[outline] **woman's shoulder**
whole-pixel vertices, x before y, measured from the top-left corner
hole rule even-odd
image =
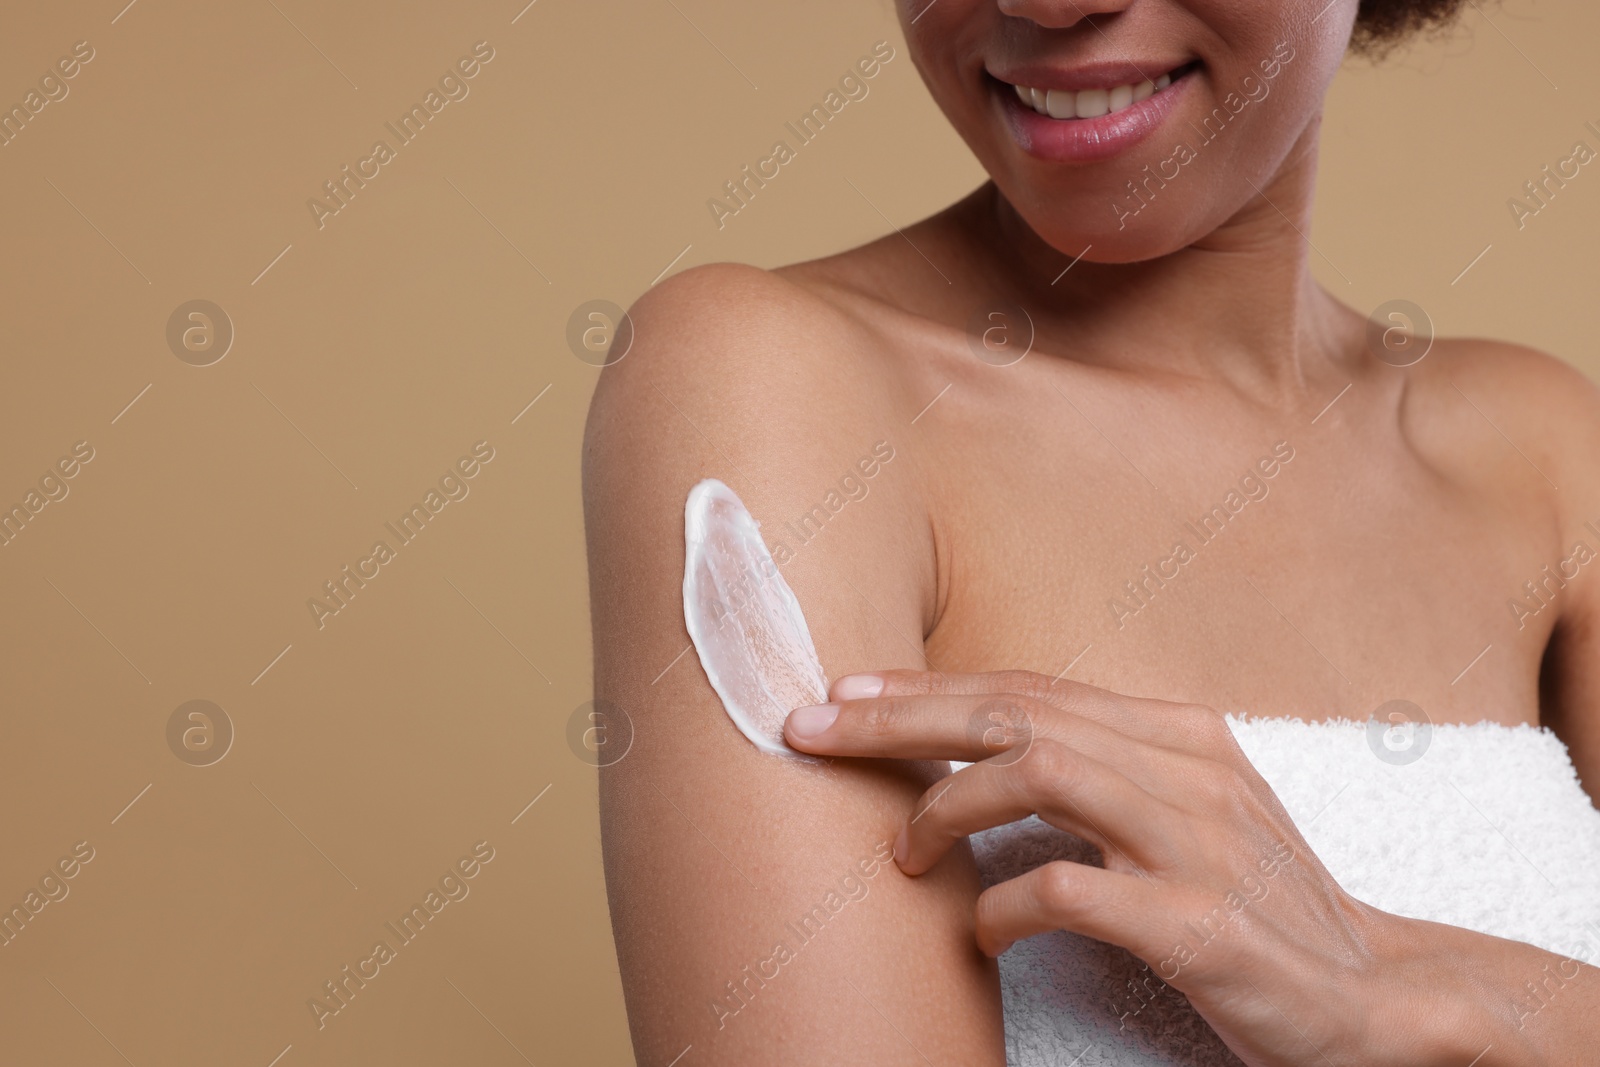
[[[625,353],[601,371],[590,408],[584,446],[584,485],[590,507],[611,516],[657,514],[662,527],[680,519],[685,493],[700,478],[717,477],[733,487],[753,514],[766,521],[814,513],[820,500],[830,515],[870,489],[876,502],[829,537],[837,547],[868,554],[905,550],[903,530],[927,527],[923,487],[912,460],[901,457],[916,398],[877,336],[873,324],[810,286],[766,269],[721,263],[691,268],[651,288],[629,309],[632,336]]]
[[[1495,465],[1548,500],[1562,527],[1600,518],[1600,466],[1593,461],[1600,452],[1600,386],[1571,363],[1534,347],[1493,339],[1459,337],[1438,339],[1416,368],[1415,386],[1411,391],[1417,407],[1432,412],[1434,424],[1448,428],[1448,442],[1463,458],[1500,456],[1506,462]]]
[[[1566,360],[1536,348],[1497,339],[1454,337],[1437,339],[1425,360],[1418,365],[1431,391],[1458,405],[1462,400],[1475,409],[1480,421],[1513,425],[1539,446],[1562,450],[1585,444],[1594,445],[1600,432],[1600,385]]]
[[[911,401],[902,360],[897,359],[885,324],[825,283],[823,273],[804,266],[774,271],[737,263],[716,263],[692,267],[647,290],[628,310],[630,337],[626,353],[602,371],[591,406],[591,419],[614,417],[631,419],[672,406],[740,437],[744,448],[787,448],[797,434],[836,433],[853,423],[879,421]]]
[[[781,364],[787,375],[832,374],[851,367],[860,372],[875,369],[865,356],[879,336],[878,326],[843,297],[842,289],[830,289],[822,260],[773,270],[728,261],[692,267],[647,290],[628,311],[634,334],[627,361],[672,365],[673,373],[710,378],[756,376],[771,381],[769,374]]]
[[[1600,387],[1570,362],[1550,353],[1528,345],[1498,339],[1474,337],[1441,337],[1436,339],[1430,354],[1439,357],[1430,361],[1459,381],[1467,381],[1498,390],[1508,390],[1520,399],[1561,403],[1563,399],[1580,407],[1600,403]]]

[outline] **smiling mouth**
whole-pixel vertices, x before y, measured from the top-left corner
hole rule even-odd
[[[1010,85],[1023,105],[1043,116],[1060,120],[1093,119],[1118,112],[1169,89],[1173,84],[1198,67],[1199,63],[1195,61],[1183,65],[1156,78],[1112,87],[1075,90],[1044,89],[1014,84]]]

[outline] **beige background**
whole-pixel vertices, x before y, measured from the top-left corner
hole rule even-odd
[[[9,507],[81,439],[96,456],[0,555],[3,643],[0,904],[20,903],[55,861],[86,839],[96,855],[0,954],[0,1033],[6,1062],[81,1064],[627,1063],[631,1060],[601,881],[592,771],[567,748],[566,723],[591,693],[577,460],[585,407],[597,373],[565,345],[568,314],[595,297],[628,304],[663,273],[718,259],[774,265],[858,243],[887,229],[849,181],[904,225],[977,185],[981,174],[927,99],[903,48],[858,102],[719,233],[704,203],[879,39],[900,40],[886,0],[759,4],[714,0],[367,3],[100,1],[9,6],[0,38],[0,103],[18,102],[77,40],[96,55],[0,154],[5,372],[0,398],[0,504]],[[1507,0],[1448,39],[1341,75],[1330,101],[1315,241],[1319,276],[1362,311],[1399,296],[1427,307],[1440,331],[1518,338],[1600,373],[1592,322],[1600,173],[1586,170],[1519,233],[1505,202],[1600,120],[1599,11],[1576,0]],[[469,88],[320,230],[305,203],[480,40],[496,51]],[[306,604],[479,440],[497,454],[428,528],[319,631]],[[496,850],[469,888],[320,1030],[307,1003],[480,840]],[[237,334],[225,359],[201,368],[176,359],[164,336],[173,309],[198,297],[222,306]],[[196,768],[169,751],[165,724],[178,705],[200,697],[223,707],[237,734],[222,761]]]

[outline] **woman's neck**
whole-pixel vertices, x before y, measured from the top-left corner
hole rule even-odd
[[[1097,264],[1052,248],[1032,230],[991,182],[958,207],[959,224],[978,247],[974,283],[992,299],[1017,299],[1035,316],[1040,348],[1127,371],[1174,374],[1216,381],[1267,404],[1295,404],[1322,367],[1347,359],[1357,339],[1352,315],[1323,290],[1311,274],[1309,256],[1319,255],[1308,241],[1315,172],[1315,133],[1313,128],[1251,201],[1218,228],[1187,247],[1158,259],[1126,264]]]

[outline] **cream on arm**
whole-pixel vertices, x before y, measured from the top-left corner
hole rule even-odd
[[[934,552],[908,429],[911,416],[872,374],[869,343],[802,290],[751,267],[693,269],[656,286],[632,310],[637,338],[626,358],[602,372],[586,435],[584,481],[595,661],[595,693],[628,713],[635,733],[625,759],[599,770],[600,831],[617,958],[638,1063],[665,1067],[692,1045],[679,1066],[750,1065],[947,1063],[1000,1067],[1005,1055],[997,969],[975,948],[974,907],[981,885],[965,844],[928,875],[909,879],[891,861],[889,846],[920,794],[946,770],[943,764],[842,760],[809,762],[770,754],[787,700],[812,703],[825,678],[861,670],[926,667],[920,640],[933,614]],[[710,476],[731,485],[760,527],[809,628],[816,663],[788,655],[781,625],[757,633],[783,680],[761,694],[710,651],[706,670],[692,646],[685,615],[686,509],[691,489]],[[787,530],[836,491],[866,486],[804,543]],[[719,609],[744,633],[756,609],[736,596]],[[712,680],[724,694],[758,693],[737,726]]]
[[[782,736],[787,713],[797,707],[825,703],[829,689],[800,605],[760,535],[759,526],[732,489],[718,479],[705,479],[690,491],[685,508],[685,562],[683,586],[685,623],[704,671],[730,718],[744,736],[764,752],[810,762],[817,759],[788,747]]]

